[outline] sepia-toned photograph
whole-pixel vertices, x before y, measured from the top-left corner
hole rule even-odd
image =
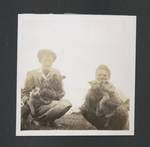
[[[87,136],[134,135],[135,97],[135,69],[136,63],[135,59],[136,55],[136,16],[116,15],[91,15],[69,14],[19,14],[18,19],[17,59],[17,81],[16,114],[16,136],[67,136],[71,135],[78,136]]]

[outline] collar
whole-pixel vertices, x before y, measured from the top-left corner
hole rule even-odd
[[[39,71],[38,72],[42,74],[42,76],[45,80],[48,79],[48,78],[51,74],[51,69],[47,75],[45,75],[42,70],[43,69],[39,69]]]

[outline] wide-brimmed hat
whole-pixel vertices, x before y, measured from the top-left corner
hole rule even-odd
[[[43,58],[45,56],[51,56],[53,61],[57,60],[56,59],[56,55],[52,50],[48,49],[40,49],[38,52],[37,56],[40,62],[42,57]]]

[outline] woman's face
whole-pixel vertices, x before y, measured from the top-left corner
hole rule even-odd
[[[50,67],[51,66],[53,62],[53,58],[49,55],[46,55],[42,57],[40,61],[40,63],[41,63],[43,67]]]
[[[102,69],[98,70],[98,72],[96,74],[96,79],[99,81],[108,81],[109,79],[109,74],[106,70]]]

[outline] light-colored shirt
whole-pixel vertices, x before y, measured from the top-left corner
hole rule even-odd
[[[24,87],[24,91],[27,96],[29,96],[31,91],[36,87],[40,87],[41,81],[42,78],[46,79],[54,75],[55,74],[60,75],[60,72],[57,70],[53,68],[52,67],[47,75],[46,75],[43,73],[41,69],[37,69],[27,72],[25,83]]]

